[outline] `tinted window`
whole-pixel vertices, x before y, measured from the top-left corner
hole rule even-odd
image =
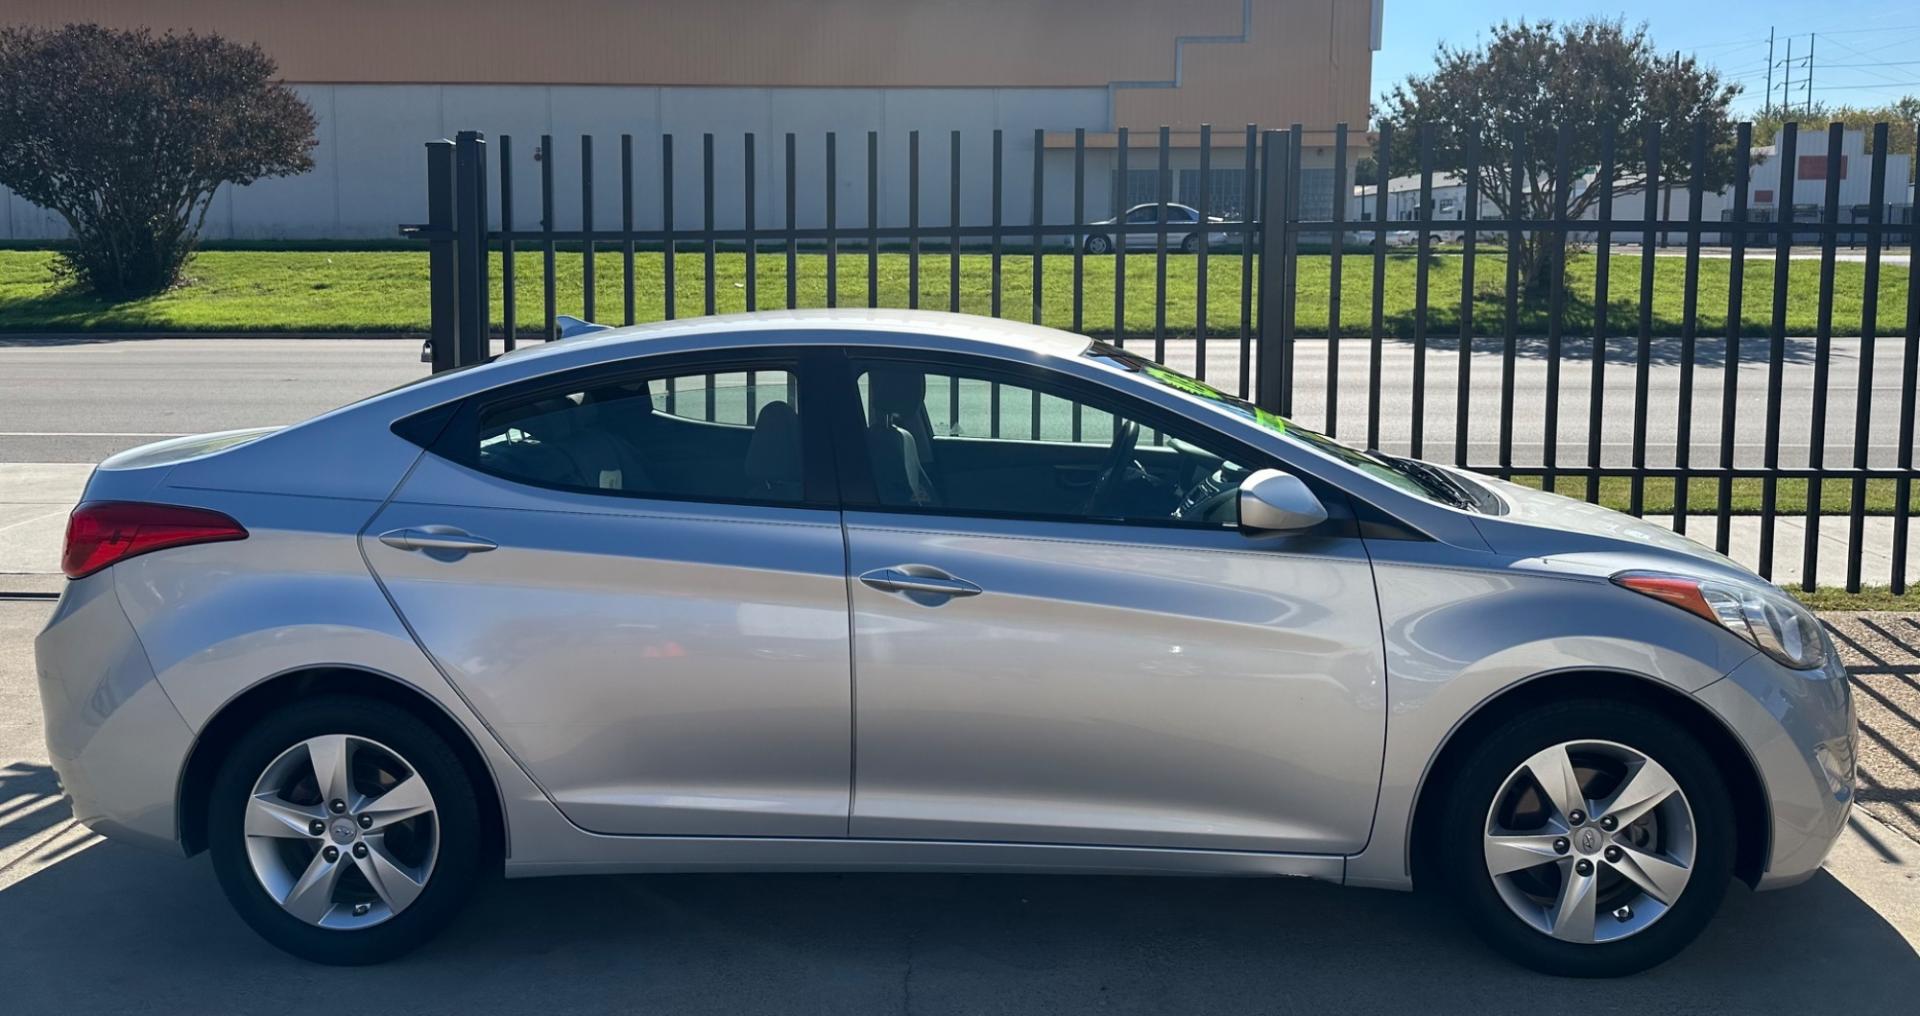
[[[1126,220],[1129,224],[1141,224],[1156,223],[1158,219],[1158,212],[1154,207],[1144,206],[1133,210],[1127,215]]]
[[[1069,389],[1021,378],[907,362],[856,360],[854,365],[866,422],[865,449],[873,473],[876,498],[883,507],[1075,520],[1119,520],[1215,527],[1237,525],[1237,488],[1252,468],[1225,451],[1226,443],[1203,432],[1172,435],[1105,403],[1081,400]]]
[[[627,378],[573,392],[551,392],[489,406],[480,414],[475,461],[482,470],[514,480],[539,485],[635,496],[790,503],[802,501],[801,443],[796,383],[787,369],[771,368]]]

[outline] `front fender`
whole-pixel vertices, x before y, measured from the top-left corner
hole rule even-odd
[[[1374,833],[1366,849],[1348,859],[1348,882],[1397,889],[1411,886],[1409,847],[1415,808],[1433,765],[1455,730],[1487,703],[1539,677],[1573,671],[1629,675],[1687,694],[1714,683],[1753,654],[1735,641],[1664,604],[1621,590],[1604,579],[1563,576],[1529,568],[1459,566],[1458,551],[1432,544],[1372,542],[1388,671],[1388,729]]]

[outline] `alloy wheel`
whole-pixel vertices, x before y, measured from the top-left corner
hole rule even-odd
[[[1663,765],[1636,749],[1612,741],[1569,741],[1539,751],[1509,773],[1489,808],[1483,838],[1485,866],[1501,899],[1516,916],[1536,930],[1559,940],[1585,944],[1611,942],[1634,935],[1661,919],[1677,901],[1690,880],[1697,849],[1696,826],[1687,797]]]
[[[398,752],[370,739],[342,733],[311,737],[282,752],[258,777],[246,805],[244,828],[247,855],[260,885],[287,913],[306,923],[327,929],[352,930],[380,924],[402,912],[418,898],[432,874],[440,845],[434,798],[424,779]]]

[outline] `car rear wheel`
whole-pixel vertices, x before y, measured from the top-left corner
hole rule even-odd
[[[1189,234],[1181,241],[1180,250],[1184,253],[1192,254],[1198,251],[1200,243],[1200,235],[1196,233],[1194,234]]]
[[[1673,957],[1695,938],[1717,909],[1731,872],[1736,831],[1732,807],[1711,757],[1684,728],[1661,713],[1627,702],[1587,701],[1556,704],[1515,717],[1475,749],[1448,788],[1441,837],[1439,874],[1469,923],[1490,943],[1523,965],[1551,974],[1585,977],[1618,976],[1643,970]]]
[[[1112,241],[1104,235],[1094,235],[1088,237],[1085,242],[1085,252],[1092,254],[1102,254],[1109,253],[1112,249]]]
[[[470,894],[480,871],[483,832],[471,778],[446,742],[416,717],[386,702],[332,696],[295,703],[258,722],[229,752],[212,786],[208,840],[217,878],[243,919],[267,940],[289,953],[318,962],[344,965],[380,962],[410,951],[443,927]]]

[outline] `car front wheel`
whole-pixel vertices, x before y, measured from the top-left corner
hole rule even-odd
[[[1599,700],[1556,704],[1515,717],[1473,751],[1448,789],[1440,844],[1440,876],[1469,923],[1496,948],[1528,967],[1560,976],[1601,977],[1635,973],[1670,959],[1695,938],[1720,905],[1731,872],[1736,829],[1730,802],[1712,758],[1686,729],[1665,715],[1637,704]]]
[[[439,931],[469,896],[481,869],[483,831],[471,778],[444,739],[413,715],[388,703],[356,698],[328,697],[297,702],[265,717],[233,746],[215,778],[209,814],[209,846],[218,880],[242,918],[269,942],[294,955],[327,964],[373,964],[402,955]]]

